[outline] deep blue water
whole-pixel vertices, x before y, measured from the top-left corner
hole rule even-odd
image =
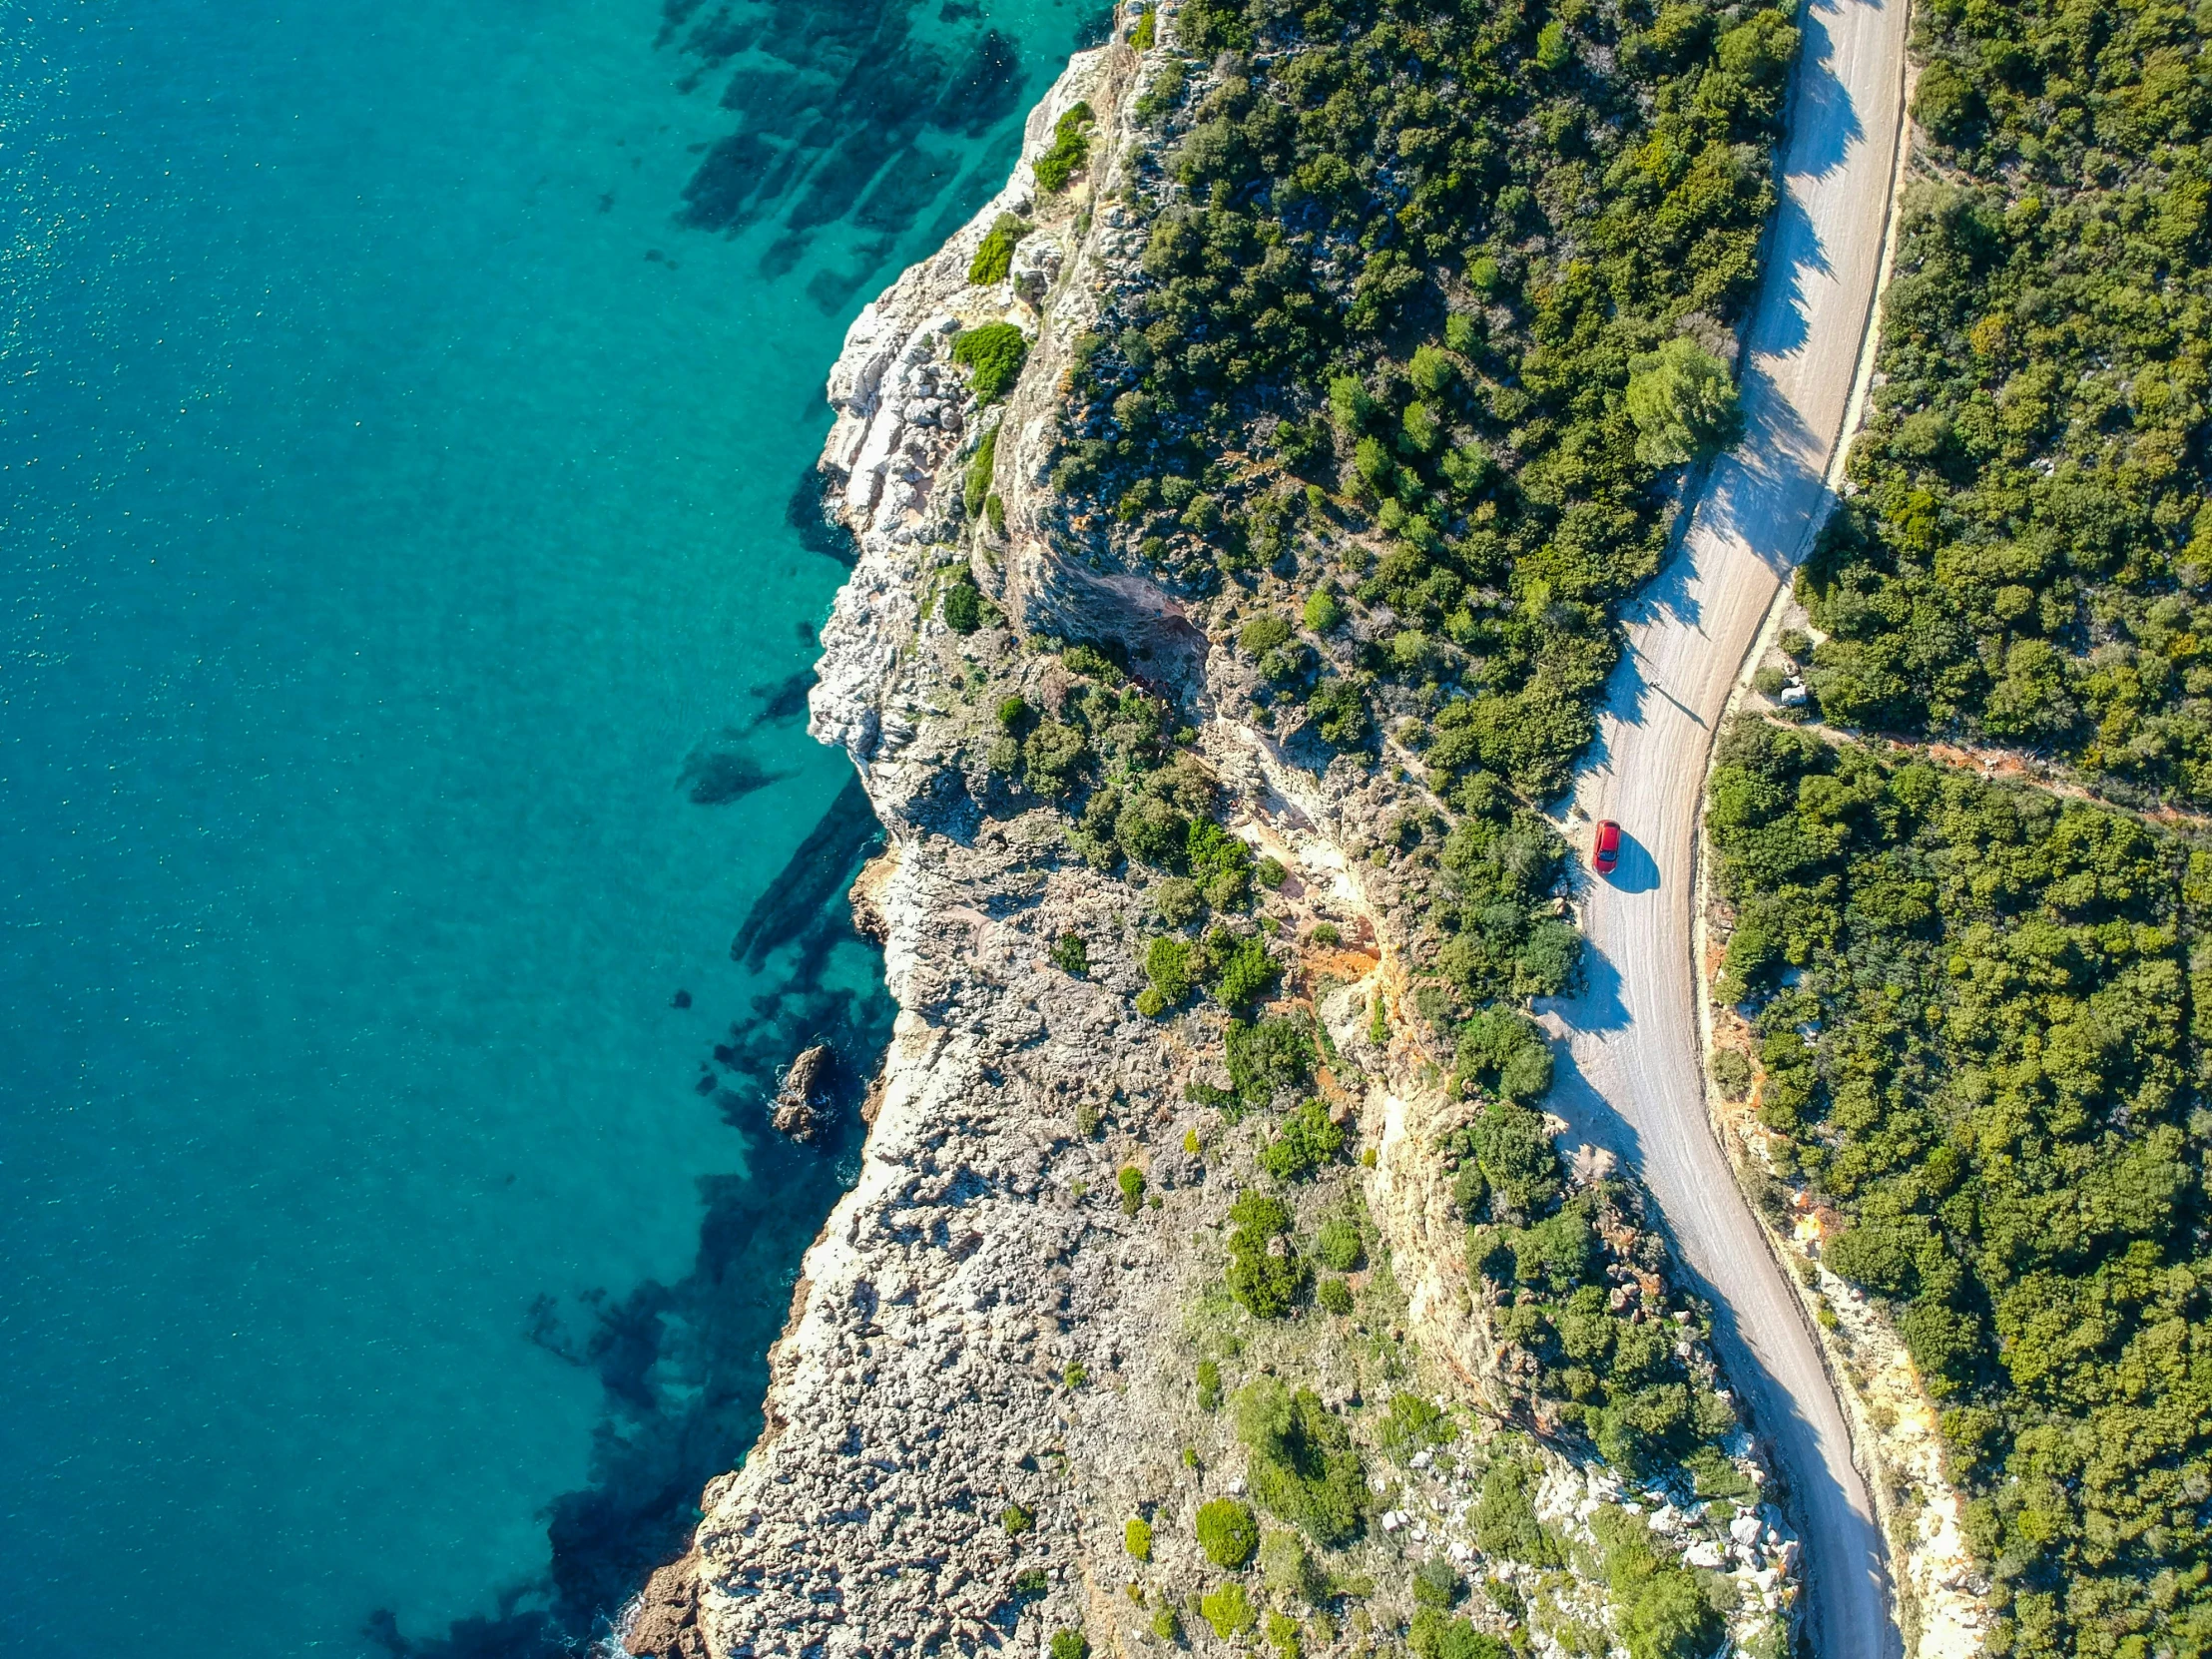
[[[840,758],[806,741],[799,693],[840,564],[798,492],[827,425],[820,382],[851,311],[996,188],[1025,111],[1100,7],[1084,0],[0,0],[0,1639],[10,1651],[215,1657],[535,1651],[590,1624],[676,1543],[702,1479],[743,1454],[796,1266],[854,1156],[794,1151],[761,1127],[770,1076],[806,1040],[830,1036],[858,1085],[888,1027],[877,962],[844,920],[841,889],[873,830]]]

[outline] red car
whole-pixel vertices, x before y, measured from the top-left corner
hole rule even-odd
[[[1620,826],[1612,821],[1602,821],[1598,827],[1592,860],[1593,866],[1600,875],[1610,875],[1617,866],[1622,836]]]

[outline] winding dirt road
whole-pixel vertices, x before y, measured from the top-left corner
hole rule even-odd
[[[1614,880],[1588,882],[1582,919],[1591,947],[1585,991],[1542,1010],[1564,1047],[1552,1108],[1570,1121],[1570,1138],[1609,1146],[1634,1167],[1656,1199],[1680,1253],[1715,1305],[1722,1356],[1783,1466],[1807,1555],[1810,1649],[1822,1659],[1885,1659],[1899,1652],[1883,1546],[1837,1399],[1795,1295],[1764,1242],[1710,1126],[1703,1091],[1691,936],[1699,803],[1710,750],[1738,672],[1783,579],[1805,550],[1825,501],[1825,477],[1840,437],[1876,294],[1902,124],[1907,0],[1815,0],[1803,18],[1806,34],[1782,176],[1786,192],[1753,324],[1744,382],[1746,440],[1715,467],[1679,553],[1642,598],[1575,801],[1592,820],[1618,820],[1626,837]]]

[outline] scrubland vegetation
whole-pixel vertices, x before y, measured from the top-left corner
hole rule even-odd
[[[1914,111],[1932,147],[1906,204],[1896,279],[1888,293],[1873,424],[1852,448],[1851,499],[1834,520],[1800,586],[1822,631],[1811,682],[1822,713],[1842,725],[2026,747],[2074,765],[2126,799],[2212,804],[2211,539],[2203,426],[2212,371],[2211,93],[2204,56],[2205,12],[2175,5],[2082,6],[2039,0],[1996,6],[1939,0],[1916,13],[1927,60]]]
[[[1754,721],[1727,735],[1708,810],[1721,892],[1737,909],[1721,990],[1755,1008],[1764,1071],[1759,1114],[1779,1139],[1776,1166],[1851,1221],[1825,1252],[1830,1268],[1887,1300],[1939,1413],[1951,1474],[1968,1496],[1967,1537],[1993,1577],[1999,1622],[1988,1651],[2018,1656],[2186,1654],[2212,1643],[2212,1352],[2203,1178],[2212,953],[2202,929],[2212,897],[2212,852],[2105,808],[1978,780],[1917,759],[1899,763]]]

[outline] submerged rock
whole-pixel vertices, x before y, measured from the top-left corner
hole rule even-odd
[[[828,1112],[831,1102],[827,1088],[834,1066],[834,1053],[827,1043],[814,1045],[798,1054],[787,1071],[773,1106],[773,1125],[779,1132],[800,1143],[809,1144],[827,1127]]]

